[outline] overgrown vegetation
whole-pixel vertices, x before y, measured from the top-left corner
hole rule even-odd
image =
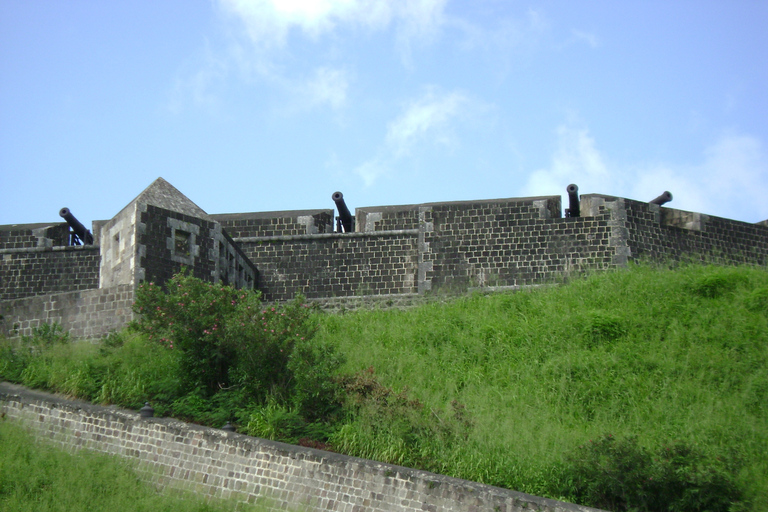
[[[238,510],[249,510],[255,512],[263,509],[253,506],[218,500],[206,500],[197,496],[168,489],[161,492],[139,478],[139,473],[122,458],[86,451],[70,453],[38,441],[19,426],[7,421],[0,420],[0,509],[6,512],[103,512],[123,511],[142,512],[222,512]]]
[[[182,274],[164,289],[146,284],[136,303],[143,317],[132,329],[106,338],[102,344],[73,343],[55,327],[43,327],[34,338],[0,343],[0,378],[136,410],[149,399],[158,413],[217,426],[232,420],[242,432],[420,468],[544,496],[617,511],[768,510],[768,504],[768,271],[749,267],[686,266],[675,270],[635,265],[627,270],[594,275],[558,286],[508,294],[475,295],[405,311],[367,311],[325,316],[299,300],[282,308],[262,307],[257,295],[202,283]]]

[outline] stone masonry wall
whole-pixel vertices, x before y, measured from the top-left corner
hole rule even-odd
[[[556,198],[532,198],[514,201],[509,200],[427,205],[420,209],[424,224],[423,261],[425,288],[430,289],[450,289],[458,291],[469,287],[520,286],[545,282],[572,270],[588,266],[603,268],[612,266],[615,250],[610,244],[610,214],[605,212],[593,217],[559,218],[560,200]]]
[[[31,224],[0,226],[0,249],[14,249],[57,246],[65,246],[69,244],[69,226],[65,223],[43,224]]]
[[[148,204],[145,211],[140,214],[140,231],[139,238],[140,264],[143,274],[143,278],[161,284],[167,281],[184,267],[190,269],[190,274],[205,281],[216,282],[222,281],[240,288],[254,288],[258,271],[247,258],[242,250],[221,227],[217,222],[207,220],[171,211]]]
[[[73,246],[37,247],[17,249],[0,249],[0,301],[68,291],[96,289],[99,284],[99,270],[100,254],[98,246]]]
[[[357,208],[355,233],[332,233],[333,210],[312,210],[218,215],[198,217],[149,205],[141,211],[137,226],[136,269],[129,269],[132,285],[146,278],[162,282],[186,265],[196,277],[214,282],[261,290],[266,301],[285,301],[301,293],[310,299],[337,299],[343,297],[384,297],[383,305],[399,296],[461,293],[473,288],[500,289],[547,283],[584,268],[601,269],[621,267],[635,259],[695,259],[720,263],[768,264],[768,225],[751,224],[609,196],[594,194],[581,196],[581,217],[562,218],[559,196]],[[41,295],[40,305],[49,302],[51,293],[90,290],[98,287],[99,260],[115,263],[99,251],[119,252],[119,247],[54,247],[54,238],[65,236],[65,225],[0,226],[0,302]],[[46,310],[32,311],[25,305],[30,323],[50,317]],[[126,242],[126,237],[110,232],[105,239]]]
[[[662,207],[643,202],[621,199],[626,208],[628,243],[632,250],[632,259],[648,258],[657,260],[668,259],[678,260],[688,257],[693,257],[697,260],[718,263],[740,263],[764,265],[768,264],[768,225],[752,224],[691,212]]]
[[[132,412],[67,400],[0,382],[0,409],[5,421],[17,422],[39,436],[66,448],[88,448],[133,459],[163,484],[187,489],[198,493],[249,502],[266,498],[265,504],[269,510],[324,510],[342,512],[407,512],[411,511],[480,512],[519,512],[533,510],[544,512],[597,512],[593,509],[421,471],[261,439],[161,418],[143,418]]]
[[[91,339],[98,338],[124,326],[133,318],[132,309],[134,294],[132,285],[119,285],[114,287],[38,296],[0,302],[0,315],[3,319],[0,323],[0,335],[32,335],[34,329],[44,324],[58,323],[76,339]]]
[[[211,215],[212,219],[220,222],[229,235],[235,238],[256,237],[290,236],[333,232],[333,210],[303,210],[272,212],[261,212],[234,214],[223,214]]]
[[[235,239],[248,257],[259,270],[259,281],[257,286],[266,301],[280,301],[293,299],[299,293],[308,298],[365,295],[409,294],[418,291],[415,280],[417,272],[417,232],[396,231],[371,234],[356,233],[342,234],[323,234],[277,237],[256,237]]]

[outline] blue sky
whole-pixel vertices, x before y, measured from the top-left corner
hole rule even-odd
[[[341,189],[349,207],[562,194],[569,183],[578,183],[581,193],[601,193],[648,201],[668,189],[675,197],[668,206],[751,222],[768,219],[768,2],[755,0],[600,1],[430,0],[178,0],[117,2],[1,0],[0,17],[0,224],[59,221],[58,210],[65,205],[84,223],[111,217],[161,175],[210,214],[334,207],[330,194]]]

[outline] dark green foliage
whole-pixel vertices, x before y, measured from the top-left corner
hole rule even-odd
[[[745,301],[748,309],[755,312],[760,312],[768,315],[768,287],[761,287],[751,291],[746,297]]]
[[[311,317],[311,308],[300,298],[282,308],[261,306],[259,294],[204,282],[182,273],[175,276],[163,290],[151,283],[139,286],[134,311],[142,316],[132,326],[169,350],[177,351],[180,365],[179,377],[183,392],[206,398],[212,397],[222,390],[234,387],[245,391],[251,400],[262,402],[273,395],[287,401],[292,394],[297,381],[289,365],[297,342],[302,348],[295,358],[312,357],[313,349],[311,341],[317,326]],[[297,361],[293,366],[302,367]]]
[[[465,441],[472,425],[464,406],[454,401],[450,406],[448,414],[427,407],[418,399],[410,397],[407,388],[398,392],[380,383],[372,367],[365,370],[343,378],[342,382],[346,395],[346,404],[349,417],[346,423],[331,436],[330,442],[342,452],[366,458],[439,472],[446,470],[444,451],[453,445]]]
[[[565,474],[569,484],[561,491],[575,497],[579,503],[589,503],[593,506],[616,512],[630,511],[635,512],[695,512],[699,511],[726,512],[743,497],[735,479],[740,466],[731,459],[705,457],[700,451],[689,445],[680,441],[663,446],[653,453],[639,445],[636,437],[626,437],[618,439],[611,435],[604,435],[581,446],[566,458]]]
[[[609,343],[618,339],[626,333],[622,318],[617,314],[599,310],[594,310],[587,313],[583,320],[582,332],[586,341],[590,346],[594,344]]]
[[[706,298],[718,298],[733,292],[739,286],[747,282],[746,276],[737,269],[724,267],[713,270],[695,279],[691,286],[693,292],[696,294]]]
[[[303,417],[310,421],[316,421],[326,418],[333,418],[340,408],[342,399],[338,382],[334,377],[343,362],[343,358],[334,346],[326,340],[319,340],[313,337],[309,339],[302,339],[296,342],[293,352],[288,362],[287,369],[293,377],[292,388],[292,402]]]

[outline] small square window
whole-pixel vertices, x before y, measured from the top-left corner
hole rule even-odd
[[[176,256],[189,257],[190,255],[190,243],[191,233],[176,229],[174,235],[174,252]]]

